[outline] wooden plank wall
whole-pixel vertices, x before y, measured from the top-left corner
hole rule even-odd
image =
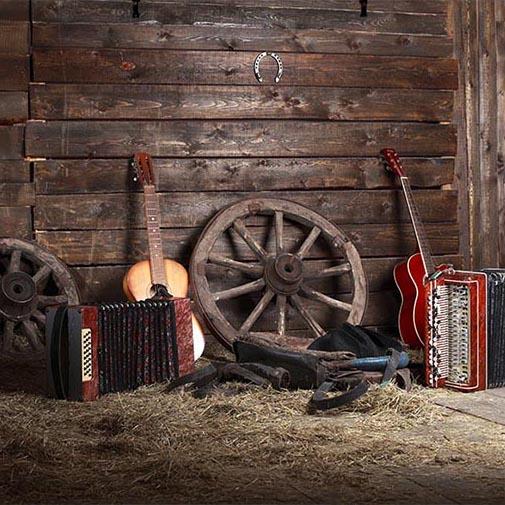
[[[505,5],[503,0],[491,0],[484,2],[476,2],[472,0],[454,0],[456,50],[460,63],[460,89],[457,109],[463,111],[464,119],[459,134],[461,172],[458,178],[461,184],[461,198],[468,198],[468,212],[470,265],[474,270],[486,267],[505,267],[505,176],[504,172],[505,120],[505,36],[504,31]]]
[[[147,150],[155,157],[163,215],[164,252],[187,264],[191,250],[205,223],[223,206],[257,192],[302,202],[337,223],[352,237],[364,259],[372,293],[365,323],[371,325],[393,325],[398,301],[391,282],[393,265],[416,247],[401,194],[378,160],[379,149],[386,146],[395,147],[405,160],[435,254],[459,264],[458,196],[453,185],[457,130],[452,123],[454,93],[458,86],[458,66],[454,56],[448,0],[372,0],[367,18],[360,18],[358,0],[264,0],[140,1],[140,18],[133,19],[131,0],[32,0],[32,83],[30,87],[30,116],[25,139],[26,155],[34,159],[36,193],[34,228],[37,240],[68,262],[82,281],[84,299],[119,299],[120,279],[129,264],[146,256],[146,240],[141,215],[142,200],[128,173],[128,159],[137,149]],[[264,63],[265,85],[258,84],[251,69],[255,56],[263,50],[278,51],[285,65],[281,83],[271,84],[274,68]],[[260,237],[265,231],[259,226],[255,231]],[[321,257],[316,247],[313,258]]]
[[[28,101],[30,46],[29,38],[30,26],[29,0],[0,0],[0,172],[0,237],[15,236],[21,238],[32,238],[32,208],[35,198],[30,172],[30,164],[24,160],[24,125],[28,117]]]

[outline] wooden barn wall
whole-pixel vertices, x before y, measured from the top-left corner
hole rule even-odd
[[[36,240],[70,264],[82,285],[84,300],[108,300],[121,298],[120,280],[128,265],[147,256],[147,243],[142,220],[142,198],[128,171],[128,158],[137,150],[147,150],[155,157],[162,211],[165,254],[187,264],[193,246],[206,222],[223,206],[258,192],[300,202],[318,211],[345,229],[359,249],[368,274],[371,294],[365,324],[393,325],[398,301],[392,282],[392,266],[416,247],[402,195],[379,161],[379,149],[394,146],[404,159],[435,255],[460,265],[462,249],[458,219],[458,195],[454,181],[457,123],[453,122],[455,93],[458,88],[458,63],[454,57],[451,2],[444,0],[370,0],[368,17],[360,18],[358,0],[213,0],[181,2],[141,0],[139,19],[133,18],[131,0],[31,0],[32,80],[29,89],[30,119],[26,127],[25,156],[32,161],[35,198],[33,229]],[[265,63],[266,84],[256,82],[251,66],[258,52],[278,51],[284,63],[284,74],[279,84],[270,83],[273,68]],[[22,168],[22,126],[6,126],[2,135],[21,139],[18,150],[12,141],[0,156],[16,158]],[[32,203],[29,197],[12,203],[13,193],[2,204],[26,210]],[[25,80],[9,90],[10,79],[0,79],[6,92],[27,93]]]
[[[454,0],[454,34],[459,63],[460,84],[456,102],[456,109],[462,117],[458,134],[459,146],[457,173],[460,186],[460,207],[466,203],[468,215],[460,215],[460,222],[466,223],[461,233],[466,234],[469,244],[469,265],[474,269],[485,267],[505,267],[505,60],[505,2],[501,0],[490,0],[479,2],[472,0]]]
[[[24,139],[25,123],[28,118],[28,93],[30,77],[30,45],[29,41],[30,27],[30,17],[29,0],[0,0],[0,237],[17,236],[23,238],[31,238],[33,233],[32,226],[32,207],[36,201],[30,173],[30,163],[24,160]]]

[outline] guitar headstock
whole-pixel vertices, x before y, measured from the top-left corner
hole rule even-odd
[[[132,160],[132,165],[135,171],[134,181],[139,181],[143,186],[155,184],[154,175],[151,156],[147,153],[143,152],[136,152]]]
[[[386,164],[386,168],[392,172],[399,177],[406,177],[406,174],[404,170],[399,157],[397,153],[394,149],[390,148],[386,148],[379,151]]]

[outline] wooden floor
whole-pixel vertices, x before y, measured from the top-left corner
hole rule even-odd
[[[505,426],[505,388],[497,388],[470,394],[453,393],[448,391],[442,391],[436,401],[438,405],[466,414],[503,425]]]

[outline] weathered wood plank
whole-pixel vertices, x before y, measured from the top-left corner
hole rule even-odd
[[[129,22],[120,24],[56,23],[33,23],[33,46],[40,47],[141,48],[191,50],[205,50],[278,51],[399,56],[450,57],[453,53],[452,40],[448,37],[406,34],[371,33],[359,31],[322,29],[286,30],[281,28],[225,27],[214,26],[133,24]]]
[[[28,162],[18,160],[18,161],[10,160],[12,161],[0,161],[0,182],[5,183],[25,183],[30,182],[31,177],[30,170],[30,166]]]
[[[0,90],[6,91],[27,90],[30,78],[29,65],[29,56],[4,53],[0,53]]]
[[[19,23],[21,22],[11,23],[4,23],[3,12],[2,11],[0,21],[0,52],[6,52],[10,54],[29,54],[29,22]],[[0,2],[0,9],[2,8],[2,4]]]
[[[113,265],[109,266],[85,266],[72,268],[72,272],[75,276],[79,284],[81,295],[83,301],[97,300],[104,301],[117,301],[123,298],[122,287],[122,279],[129,267],[125,265]],[[396,257],[397,258],[364,258],[363,264],[367,277],[369,291],[374,292],[394,289],[393,272],[393,267],[404,259]],[[219,267],[212,271],[209,264],[207,275],[212,285],[220,278],[222,288],[239,285],[240,279],[236,273]],[[338,285],[334,282],[336,278],[317,284],[319,290],[326,293],[333,293],[350,292],[350,281],[346,275],[338,278]],[[459,268],[462,259],[458,256],[439,256],[434,258],[437,264],[452,264]],[[328,263],[320,259],[308,262],[310,267],[321,269]],[[179,261],[182,258],[173,258]]]
[[[114,193],[116,194],[64,195],[39,195],[36,202],[35,217],[35,225],[37,230],[54,229],[120,229],[132,227],[136,228],[144,226],[143,195],[128,193]],[[328,218],[337,223],[393,223],[398,221],[411,222],[401,191],[371,190],[369,191],[330,191],[254,193],[257,197],[283,198],[291,200],[311,208],[315,208]],[[223,208],[244,198],[252,196],[252,193],[218,193],[178,192],[159,195],[161,214],[161,225],[165,227],[201,227],[216,213]],[[457,193],[452,191],[423,190],[415,192],[415,198],[423,221],[428,222],[456,221]]]
[[[375,156],[384,145],[394,146],[402,156],[426,156],[454,155],[456,146],[455,131],[451,125],[412,123],[281,121],[188,121],[144,122],[122,121],[77,121],[27,122],[26,150],[27,156],[60,158],[83,157],[130,157],[136,150],[146,150],[154,156],[228,157],[261,156]]]
[[[37,240],[68,263],[74,265],[97,265],[121,263],[131,263],[147,258],[147,244],[146,231],[141,229],[128,230],[45,231],[36,231]],[[406,223],[390,225],[341,225],[363,257],[404,256],[415,252],[417,246],[411,225]],[[166,257],[188,258],[202,230],[200,227],[195,229],[162,229],[162,238]],[[457,225],[452,223],[442,224],[426,223],[427,236],[434,254],[457,254],[459,246]],[[232,249],[226,240],[216,243],[215,252],[244,260],[254,259],[253,253],[237,238]],[[301,242],[305,236],[292,229],[286,243],[288,248],[295,249]],[[265,238],[266,232],[264,228],[250,228],[257,239],[273,249],[272,237]],[[317,247],[317,243],[310,252],[310,258],[327,258],[327,251]]]
[[[450,409],[494,422],[505,426],[505,398],[490,391],[479,391],[471,395],[453,394],[436,395],[435,403]]]
[[[447,14],[448,10],[448,0],[424,0],[422,3],[417,0],[374,0],[373,4],[368,6],[369,12],[396,12],[438,14]],[[307,9],[307,4],[306,0],[233,0],[192,0],[189,5],[213,5],[249,7],[259,7],[302,9]],[[356,13],[356,5],[354,0],[312,0],[310,3],[310,9],[337,10],[349,10]],[[181,4],[175,0],[145,0],[145,5],[162,3],[167,4]],[[102,1],[111,4],[110,0],[95,0],[98,2]],[[127,0],[123,0],[123,6],[127,7]],[[120,6],[121,2],[116,2],[115,7]],[[38,4],[41,0],[36,0],[33,2]],[[9,2],[13,0],[0,0]]]
[[[23,154],[24,130],[24,126],[20,125],[15,125],[13,126],[0,126],[0,160],[13,159],[23,159]]]
[[[229,51],[186,51],[126,49],[118,50],[71,48],[39,48],[34,50],[33,63],[35,81],[51,82],[102,83],[199,84],[258,85],[252,67],[257,53]],[[393,57],[353,55],[281,53],[285,71],[281,81],[282,85],[333,86],[363,87],[379,85],[383,88],[455,89],[457,85],[457,63],[454,59],[434,58]],[[265,64],[265,85],[272,76],[266,74],[267,68]]]
[[[28,118],[28,93],[19,91],[7,92],[0,92],[0,124],[11,124],[25,122]]]
[[[311,9],[309,4],[303,9],[276,7],[224,5],[194,4],[143,1],[138,22],[155,22],[165,24],[180,24],[187,25],[210,24],[292,29],[317,28],[352,29],[359,31],[443,35],[447,34],[447,21],[446,16],[405,13],[392,13],[378,12],[371,10],[368,17],[360,18],[357,6],[350,10],[333,10]],[[69,23],[75,22],[104,23],[132,22],[132,6],[130,1],[110,1],[104,2],[99,0],[54,2],[53,0],[34,0],[32,9],[34,21]]]
[[[11,237],[29,239],[32,235],[32,230],[31,207],[0,207],[0,237]]]
[[[451,121],[453,93],[449,91],[423,90],[414,94],[409,90],[395,90],[364,88],[271,87],[249,86],[134,85],[31,85],[30,90],[31,115],[35,119],[231,119],[323,119],[336,120]]]
[[[505,4],[499,0],[495,2],[496,9],[497,63],[497,115],[498,121],[497,130],[497,136],[498,140],[497,149],[498,193],[499,211],[499,244],[500,252],[499,263],[501,266],[505,265]]]
[[[35,196],[34,185],[31,183],[0,183],[0,206],[12,207],[17,206],[28,206],[35,205]]]
[[[382,161],[377,158],[284,158],[190,159],[155,159],[153,164],[158,191],[241,191],[315,189],[374,189],[398,187],[398,181],[385,171]],[[141,191],[140,185],[135,181],[128,160],[91,160],[48,160],[35,162],[35,181],[38,194],[105,193]],[[404,162],[412,187],[427,188],[452,184],[454,160],[449,158],[405,158]]]
[[[1,17],[2,21],[30,21],[30,0],[0,0]]]

